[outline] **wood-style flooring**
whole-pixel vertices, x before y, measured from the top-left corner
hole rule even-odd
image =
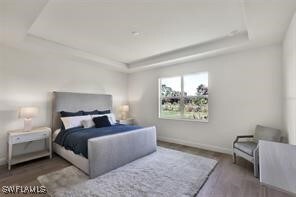
[[[232,164],[232,157],[228,155],[200,149],[186,146],[163,142],[158,142],[158,145],[164,147],[202,156],[215,159],[219,162],[207,181],[199,192],[197,197],[292,197],[292,195],[261,185],[258,179],[253,176],[252,165],[248,162],[242,159],[238,158],[237,164]],[[71,164],[60,157],[56,155],[50,160],[46,158],[28,162],[13,166],[11,171],[7,171],[7,166],[0,166],[0,196],[23,196],[21,195],[6,195],[2,193],[2,186],[13,185],[20,185],[27,186],[40,185],[36,178],[41,175],[56,171],[71,165]],[[23,195],[26,196],[35,196],[33,195]],[[48,196],[46,195],[36,195],[39,196]]]

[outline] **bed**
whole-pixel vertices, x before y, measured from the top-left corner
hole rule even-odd
[[[156,127],[145,127],[143,128],[137,128],[130,131],[90,138],[87,142],[87,155],[75,154],[72,150],[68,150],[54,141],[53,144],[53,151],[70,162],[75,166],[82,170],[92,178],[96,177],[126,164],[139,158],[143,157],[156,151]],[[52,115],[52,121],[53,139],[56,138],[61,130],[62,123],[60,117],[60,112],[63,111],[73,111],[72,112],[81,110],[86,111],[90,111],[95,109],[100,110],[112,110],[112,95],[98,94],[88,94],[64,92],[53,92]]]

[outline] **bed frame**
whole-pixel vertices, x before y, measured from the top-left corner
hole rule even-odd
[[[74,165],[82,170],[92,178],[96,177],[126,164],[137,159],[156,151],[156,127],[147,127],[144,128],[122,133],[100,137],[92,138],[88,140],[88,159],[82,156],[75,154],[71,151],[65,149],[61,146],[53,142],[53,148],[56,153],[70,162]],[[88,94],[64,92],[53,92],[52,127],[53,131],[61,128],[60,111],[80,111],[78,110],[91,111],[96,109],[101,110],[112,110],[112,96],[103,94]]]

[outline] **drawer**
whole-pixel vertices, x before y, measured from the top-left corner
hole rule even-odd
[[[33,141],[38,140],[45,139],[49,137],[49,132],[47,131],[43,131],[45,132],[40,132],[24,134],[21,135],[11,136],[11,143],[14,144],[20,143]]]

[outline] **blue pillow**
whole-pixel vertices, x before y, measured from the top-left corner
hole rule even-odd
[[[99,114],[110,114],[111,112],[111,110],[102,110],[104,111],[99,111]]]
[[[110,124],[109,120],[107,116],[103,116],[99,117],[93,118],[93,120],[95,124],[95,126],[96,128],[107,127],[111,126],[111,122]]]
[[[83,114],[86,115],[95,115],[99,114],[99,111],[98,110],[95,110],[91,111],[83,111]]]
[[[93,115],[104,114],[108,114],[112,112],[109,110],[100,111],[98,110],[94,110],[92,111],[83,111],[83,115]]]
[[[60,113],[61,117],[65,117],[78,116],[83,116],[83,114],[84,116],[83,111],[73,112],[61,111]]]

